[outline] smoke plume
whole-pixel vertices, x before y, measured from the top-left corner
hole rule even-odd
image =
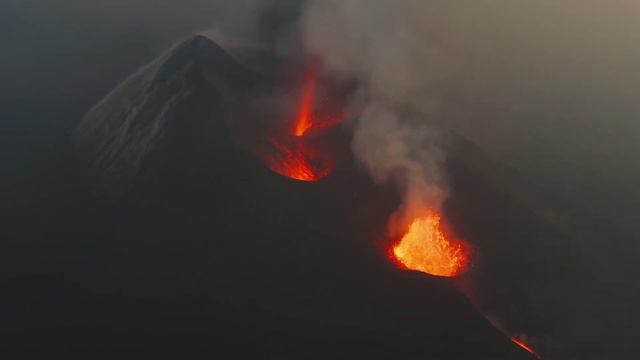
[[[451,73],[446,57],[428,37],[428,21],[425,17],[430,11],[422,0],[390,1],[345,0],[313,0],[308,2],[302,23],[305,43],[309,50],[322,59],[328,71],[343,77],[356,78],[361,85],[360,107],[364,109],[355,126],[353,149],[358,160],[362,162],[377,183],[395,182],[405,192],[403,205],[391,220],[390,230],[394,233],[405,226],[408,220],[432,208],[439,208],[447,194],[446,177],[442,168],[444,158],[440,122],[437,115],[437,98],[434,94],[437,85]]]

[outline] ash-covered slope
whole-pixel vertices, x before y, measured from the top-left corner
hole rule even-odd
[[[218,45],[203,35],[197,35],[184,41],[142,68],[122,83],[87,113],[75,131],[74,140],[80,154],[88,163],[100,192],[117,196],[133,188],[140,177],[157,175],[160,168],[168,166],[169,158],[176,158],[176,154],[185,151],[184,146],[192,142],[203,122],[220,113],[221,91],[227,88],[246,86],[257,81],[257,74],[244,67]]]

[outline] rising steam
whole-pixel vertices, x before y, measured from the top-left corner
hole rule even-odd
[[[345,0],[309,0],[302,22],[305,44],[311,52],[322,60],[328,71],[338,76],[356,78],[361,86],[358,107],[363,109],[354,127],[353,149],[356,157],[366,168],[377,183],[395,182],[403,192],[403,203],[389,221],[390,237],[402,239],[391,249],[394,257],[403,267],[439,276],[458,276],[467,269],[471,253],[466,243],[447,236],[440,229],[441,207],[448,194],[447,178],[443,166],[445,155],[442,132],[445,126],[437,111],[438,91],[443,83],[451,74],[450,60],[429,35],[435,33],[430,29],[433,4],[420,0],[391,1]],[[521,338],[513,337],[513,343],[537,357],[536,351]]]
[[[392,218],[390,224],[391,235],[397,236],[406,229],[411,220],[434,209],[438,210],[447,194],[446,178],[442,168],[444,154],[441,144],[440,127],[435,111],[436,98],[433,94],[434,86],[448,75],[449,69],[442,53],[424,35],[429,33],[425,27],[428,22],[423,16],[428,12],[422,0],[393,1],[341,0],[313,0],[308,3],[303,21],[305,43],[311,52],[320,57],[328,70],[340,76],[356,78],[362,86],[359,106],[364,109],[355,126],[353,148],[356,156],[370,172],[374,180],[380,183],[395,181],[405,194],[403,205]]]

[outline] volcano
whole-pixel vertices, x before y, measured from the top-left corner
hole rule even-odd
[[[105,233],[104,269],[79,298],[82,305],[60,309],[35,336],[44,338],[41,347],[49,352],[93,350],[113,354],[135,353],[216,356],[222,358],[258,357],[319,359],[342,358],[532,359],[532,354],[511,342],[462,294],[447,280],[397,268],[376,245],[386,231],[386,220],[401,200],[395,190],[377,187],[352,159],[348,133],[337,126],[332,135],[331,150],[340,155],[340,164],[319,165],[332,171],[319,182],[304,181],[317,175],[305,171],[293,177],[264,161],[280,154],[251,148],[237,129],[254,129],[260,138],[269,133],[247,104],[270,88],[270,72],[249,67],[241,52],[229,52],[205,36],[196,36],[181,43],[127,79],[86,114],[74,135],[79,157],[87,169],[87,181],[98,199],[107,200],[117,225],[95,229]],[[298,149],[306,162],[310,157],[306,150],[313,142],[296,143],[315,132],[306,120],[292,128],[291,142],[278,152],[295,162]],[[460,199],[454,199],[451,219],[456,225],[467,221],[469,214],[455,209]],[[459,173],[472,170],[458,164]],[[75,346],[63,340],[73,338]]]

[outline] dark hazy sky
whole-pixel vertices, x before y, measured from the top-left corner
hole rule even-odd
[[[636,135],[640,130],[636,93],[640,78],[635,68],[640,59],[638,43],[640,6],[634,1],[605,2],[594,0],[576,1],[549,1],[524,2],[498,1],[480,1],[434,2],[434,13],[426,17],[433,22],[433,35],[451,54],[461,80],[452,85],[451,91],[468,103],[468,110],[462,107],[459,125],[512,165],[524,166],[537,177],[556,161],[553,172],[574,184],[575,169],[583,172],[579,175],[600,176],[606,182],[639,177],[637,167],[628,165],[639,150]],[[209,0],[167,1],[133,0],[128,1],[22,0],[4,0],[1,25],[4,48],[0,63],[5,72],[0,88],[3,100],[11,106],[19,105],[28,96],[50,91],[64,91],[76,77],[85,78],[99,72],[114,75],[110,82],[115,85],[135,64],[123,64],[140,53],[139,62],[180,38],[198,30],[217,28],[244,35],[256,29],[256,20],[269,1],[250,0],[229,2]],[[473,118],[478,111],[495,111],[492,117]],[[567,168],[566,163],[577,165],[579,169]]]

